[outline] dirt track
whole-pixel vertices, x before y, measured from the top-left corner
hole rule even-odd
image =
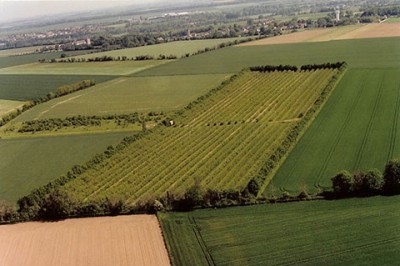
[[[0,226],[0,266],[28,266],[33,265],[41,266],[72,265],[76,266],[83,265],[93,265],[97,266],[106,265],[170,265],[168,256],[161,233],[157,218],[151,215],[136,215],[130,216],[72,219],[59,222],[43,223],[35,222],[13,225]]]
[[[370,38],[393,37],[400,37],[400,23],[373,23],[375,24],[356,25],[352,25],[344,27],[339,27],[310,30],[306,30],[302,32],[292,33],[279,36],[246,43],[239,45],[240,46],[266,45],[275,44],[310,42],[315,42],[336,40]]]

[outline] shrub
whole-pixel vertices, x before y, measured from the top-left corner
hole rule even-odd
[[[337,174],[333,177],[331,178],[332,182],[332,186],[334,193],[338,195],[339,196],[347,196],[352,192],[353,184],[353,176],[347,171],[341,171],[341,172]]]
[[[400,194],[400,159],[395,159],[390,161],[386,164],[383,176],[384,181],[383,190],[385,194],[389,194],[391,195],[396,194]]]

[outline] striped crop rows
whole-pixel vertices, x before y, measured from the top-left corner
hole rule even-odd
[[[244,72],[232,82],[199,103],[195,104],[176,119],[177,127],[159,127],[117,154],[103,162],[94,169],[89,170],[80,177],[63,187],[81,200],[91,200],[113,196],[121,197],[130,204],[150,198],[164,195],[167,191],[181,195],[197,180],[206,187],[217,189],[243,189],[251,178],[256,175],[265,161],[279,146],[291,129],[313,104],[336,70],[318,70],[307,72],[262,73]]]

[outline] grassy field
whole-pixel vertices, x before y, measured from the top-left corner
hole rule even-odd
[[[320,70],[307,72],[267,73],[244,72],[237,79],[202,102],[193,106],[176,119],[177,127],[159,128],[154,132],[133,143],[129,147],[102,163],[95,169],[88,170],[78,178],[66,184],[63,188],[79,200],[94,200],[112,196],[123,199],[128,203],[134,204],[139,200],[163,195],[168,191],[181,194],[198,179],[204,187],[211,187],[215,189],[243,189],[251,178],[258,174],[260,169],[285,138],[290,130],[297,125],[301,118],[314,103],[337,70]]]
[[[325,42],[271,45],[248,47],[231,47],[211,52],[197,56],[173,62],[138,73],[136,75],[143,76],[169,75],[186,74],[225,73],[236,73],[245,67],[269,64],[273,65],[286,64],[299,65],[329,62],[346,61],[350,68],[365,68],[400,67],[400,38],[392,38],[345,40]]]
[[[389,17],[386,21],[385,19],[385,23],[400,23],[400,17],[392,17],[390,19]]]
[[[337,172],[343,169],[352,170],[365,170],[376,168],[382,170],[388,160],[400,156],[400,127],[398,122],[399,118],[400,94],[400,69],[360,69],[358,70],[349,70],[338,86],[317,118],[303,137],[273,179],[272,185],[269,189],[270,192],[277,189],[291,191],[298,191],[305,185],[313,192],[318,188],[331,186],[330,178]]]
[[[196,75],[148,77],[121,77],[95,86],[79,92],[47,102],[37,106],[26,112],[16,119],[16,121],[23,121],[32,120],[38,118],[52,118],[79,115],[108,114],[157,111],[164,111],[175,110],[183,107],[191,101],[204,94],[214,87],[218,86],[223,80],[227,79],[230,75],[221,74],[223,75]]]
[[[25,103],[20,101],[15,101],[0,99],[0,117],[5,114],[17,108],[22,107],[22,105]]]
[[[158,65],[165,64],[169,60],[148,60],[146,61],[119,61],[97,62],[67,63],[37,63],[21,65],[0,69],[0,75],[2,74],[37,75],[127,75],[141,71]]]
[[[53,58],[60,58],[61,54],[64,53],[69,56],[78,55],[86,53],[86,51],[75,51],[71,52],[57,52],[51,53],[37,54],[33,54],[18,56],[0,56],[0,68],[4,68],[9,67],[20,65],[33,63],[38,62],[39,59],[44,59],[49,60]],[[14,50],[6,50],[9,52],[2,52],[5,53],[9,53]],[[22,48],[20,49],[24,49],[26,48]]]
[[[0,99],[17,100],[31,100],[46,96],[49,92],[54,91],[61,86],[78,82],[83,80],[92,79],[99,83],[115,78],[115,76],[85,75],[47,75],[0,75]]]
[[[97,153],[103,152],[107,146],[119,143],[122,138],[130,133],[125,132],[123,133],[117,133],[56,137],[44,137],[24,139],[4,140],[0,140],[0,200],[6,200],[14,204],[17,199],[27,194],[33,189],[45,184],[59,176],[66,173],[73,165],[82,163],[90,159]]]
[[[189,213],[179,213],[159,214],[168,249],[174,265],[395,265],[400,259],[400,234],[398,229],[400,222],[400,216],[398,210],[400,206],[400,197],[385,197],[363,198],[334,201],[321,201],[239,207],[216,210],[211,209],[194,211]]]
[[[192,53],[197,52],[199,49],[210,48],[220,45],[219,44],[242,39],[240,38],[226,38],[222,39],[198,40],[184,41],[180,41],[140,47],[124,49],[99,53],[89,54],[82,56],[78,56],[78,58],[91,58],[105,56],[109,56],[116,57],[121,56],[126,56],[130,58],[142,55],[150,55],[156,58],[161,54],[166,55],[174,55],[180,57],[188,53]]]
[[[31,46],[33,47],[28,47],[12,49],[0,50],[0,57],[4,57],[18,55],[28,53],[35,52],[36,50],[42,48],[39,46]]]

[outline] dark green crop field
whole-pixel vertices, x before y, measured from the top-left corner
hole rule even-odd
[[[72,136],[28,138],[24,139],[18,139],[0,140],[0,199],[14,203],[21,197],[29,193],[31,190],[47,183],[59,176],[66,173],[70,168],[76,164],[81,164],[90,159],[97,153],[103,152],[107,146],[119,143],[123,137],[133,133],[125,132],[123,133],[114,133]]]
[[[398,211],[400,207],[400,196],[395,197],[379,197],[332,201],[321,201],[239,207],[215,210],[214,209],[200,210],[189,213],[160,213],[159,217],[172,261],[174,265],[352,265],[396,265],[400,259],[400,215]]]
[[[400,156],[400,125],[399,121],[400,103],[400,69],[354,69],[348,71],[314,122],[296,146],[288,158],[277,173],[269,187],[269,192],[280,190],[282,191],[297,192],[306,185],[310,192],[314,192],[319,188],[331,187],[330,178],[339,171],[344,169],[354,171],[376,168],[383,170],[385,163],[389,160]]]
[[[234,73],[239,71],[245,67],[268,64],[275,65],[286,64],[297,65],[343,61],[348,63],[350,68],[370,68],[393,67],[400,67],[400,38],[392,38],[346,40],[323,42],[257,46],[231,47],[203,54],[156,67],[136,74],[137,76],[154,75],[166,75],[189,74]]]
[[[84,80],[92,79],[99,83],[115,78],[115,76],[79,75],[0,75],[0,99],[15,100],[19,100],[23,101],[28,100],[32,100],[46,96],[49,92],[54,91],[59,87],[65,85],[70,84]]]

